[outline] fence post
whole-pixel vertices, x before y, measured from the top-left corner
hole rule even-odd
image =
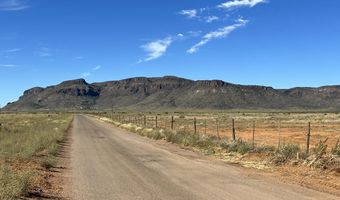
[[[206,118],[204,122],[205,131],[204,132],[206,136],[207,130],[207,122]]]
[[[235,121],[236,120],[232,119],[232,138],[235,143],[236,140],[236,136],[235,125]]]
[[[158,127],[158,116],[156,116],[155,121],[156,130]]]
[[[256,125],[254,120],[253,125],[253,133],[252,137],[253,135],[252,140],[252,144],[254,150],[255,147],[255,127]]]
[[[113,106],[112,104],[111,111],[111,119],[113,122],[113,109],[114,111]]]
[[[196,118],[194,118],[194,133],[197,134],[197,127]]]
[[[144,116],[144,126],[145,128],[147,126],[147,122],[145,114]]]
[[[219,122],[217,117],[216,121],[217,135],[218,139],[220,139],[219,130]]]
[[[174,128],[174,116],[172,116],[171,121],[171,130],[175,129]]]
[[[311,124],[309,121],[308,125],[307,132],[306,144],[307,142],[306,147],[306,153],[309,154],[310,141],[311,131]]]

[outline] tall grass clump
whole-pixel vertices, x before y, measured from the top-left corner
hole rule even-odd
[[[276,164],[282,164],[287,162],[292,159],[297,158],[297,154],[302,152],[301,151],[300,146],[296,144],[287,144],[278,149],[277,150],[274,155],[273,159],[273,163]]]
[[[26,195],[28,191],[32,175],[32,173],[28,172],[23,172],[15,173],[7,166],[2,166],[0,169],[0,200],[13,200],[18,199],[22,196]]]
[[[331,151],[333,155],[335,155],[340,156],[340,144],[338,139],[337,142],[334,148],[332,148],[332,151]]]
[[[251,147],[253,146],[248,143],[241,140],[237,141],[224,141],[224,142],[220,144],[221,148],[227,151],[228,152],[236,152],[242,154],[242,155],[247,153],[251,151],[253,148]]]

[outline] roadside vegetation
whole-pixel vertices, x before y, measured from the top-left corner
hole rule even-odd
[[[219,126],[217,123],[217,134],[204,130],[208,127],[201,123],[199,127],[191,128],[197,124],[196,119],[215,121],[211,119],[211,114],[201,113],[188,114],[188,116],[182,113],[176,118],[176,128],[171,128],[169,115],[166,112],[164,115],[158,114],[156,125],[155,121],[143,122],[143,118],[141,114],[127,114],[117,117],[110,115],[110,113],[98,113],[101,119],[112,123],[116,126],[138,134],[142,136],[157,140],[162,140],[197,150],[209,155],[214,155],[223,158],[231,158],[234,162],[236,157],[246,161],[248,155],[261,158],[265,165],[272,166],[292,165],[297,166],[305,166],[316,169],[327,170],[340,170],[340,148],[339,139],[334,146],[335,138],[331,138],[333,142],[329,142],[330,137],[321,137],[320,129],[317,136],[318,142],[313,137],[313,143],[307,153],[306,145],[302,143],[300,138],[306,138],[306,130],[300,128],[301,134],[295,143],[293,137],[288,140],[282,139],[287,130],[283,131],[282,127],[289,128],[288,121],[294,126],[302,127],[302,124],[311,121],[318,124],[318,128],[323,127],[325,131],[332,132],[337,130],[336,127],[328,125],[331,122],[338,123],[337,114],[317,113],[306,114],[302,113],[293,114],[289,113],[257,113],[261,118],[257,120],[267,128],[273,125],[272,120],[278,118],[281,120],[281,129],[275,129],[277,135],[267,134],[265,140],[273,141],[271,137],[275,138],[278,144],[262,142],[260,139],[253,140],[248,136],[252,134],[252,129],[249,128],[252,121],[255,117],[256,113],[236,113],[236,120],[245,119],[247,127],[237,128],[235,140],[221,133],[226,132],[225,127]],[[220,116],[220,118],[225,120],[219,123],[224,126],[231,118],[232,113],[227,113],[226,117]],[[162,124],[161,117],[167,119],[167,124]],[[227,130],[231,136],[232,129],[228,125]],[[247,134],[241,134],[240,131],[248,130]],[[257,129],[256,136],[260,134],[261,129]],[[323,126],[322,123],[322,117],[325,118]],[[139,115],[141,120],[137,119]],[[265,122],[266,118],[269,122]],[[193,125],[193,118],[195,124]]]
[[[41,170],[46,170],[56,165],[56,157],[63,141],[64,140],[68,129],[73,118],[71,114],[0,114],[0,121],[1,125],[0,130],[0,200],[6,200],[17,199],[22,196],[26,195],[30,188],[39,182],[39,177],[41,174]]]

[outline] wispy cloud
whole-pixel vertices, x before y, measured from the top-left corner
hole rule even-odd
[[[100,65],[98,65],[93,68],[92,69],[93,71],[97,71],[103,67]]]
[[[231,0],[233,1],[228,1],[219,5],[218,4],[218,8],[231,9],[241,7],[253,7],[260,3],[265,3],[268,1],[266,0]]]
[[[172,43],[173,42],[173,38],[171,37],[166,37],[166,38],[159,40],[154,41],[146,44],[141,47],[147,54],[146,58],[140,60],[138,63],[152,61],[150,60],[154,60],[164,55],[166,52],[168,48]]]
[[[0,11],[17,11],[26,9],[30,7],[27,0],[0,0]]]
[[[51,53],[47,52],[38,52],[38,56],[43,57],[50,57],[53,55]]]
[[[17,67],[17,65],[11,64],[0,64],[0,67],[5,68],[12,68]]]
[[[219,20],[219,17],[215,16],[207,16],[206,18],[205,16],[205,20],[208,24],[209,23]]]
[[[38,52],[36,52],[37,56],[42,57],[52,57],[51,49],[47,47],[40,47]]]
[[[86,78],[92,75],[91,74],[90,72],[85,72],[81,74],[80,77],[82,78]]]
[[[193,9],[189,10],[183,10],[179,12],[179,14],[184,16],[190,19],[197,17],[197,15],[198,11],[196,9]]]
[[[22,50],[21,48],[12,48],[14,49],[9,49],[2,51],[5,53],[13,53],[18,52]]]
[[[99,70],[103,67],[100,65],[98,65],[94,67],[90,70],[92,71],[91,73],[90,71],[82,73],[80,76],[81,78],[85,78],[93,75],[92,74],[93,71],[94,72]]]
[[[76,60],[83,60],[85,58],[82,56],[77,56],[72,59]]]
[[[215,31],[208,33],[205,35],[203,37],[201,41],[189,49],[187,52],[188,53],[192,54],[197,52],[200,48],[210,42],[211,40],[223,38],[227,37],[229,34],[238,28],[245,26],[248,22],[247,20],[239,19],[238,18],[237,23],[229,26],[226,26]]]

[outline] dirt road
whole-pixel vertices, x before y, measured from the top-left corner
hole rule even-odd
[[[73,145],[71,153],[72,185],[73,199],[90,200],[120,199],[124,200],[147,199],[180,199],[211,200],[215,199],[238,200],[271,199],[285,199],[289,200],[296,199],[302,200],[307,199],[337,199],[337,197],[293,185],[280,183],[272,179],[250,174],[244,169],[217,161],[210,160],[195,153],[183,150],[171,145],[164,145],[118,129],[96,119],[81,115],[77,115],[74,120],[73,133]]]

